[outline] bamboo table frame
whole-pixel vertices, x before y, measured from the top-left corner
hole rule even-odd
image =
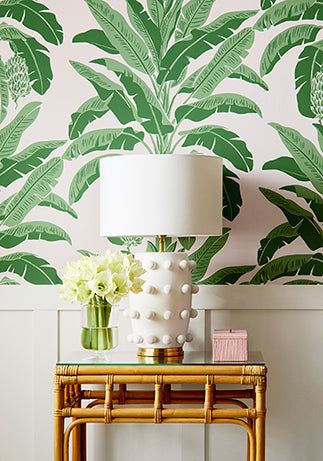
[[[217,364],[152,364],[109,364],[99,365],[75,364],[57,365],[55,370],[54,391],[54,461],[69,461],[69,440],[72,433],[72,461],[86,461],[86,424],[91,423],[101,423],[105,424],[118,423],[190,423],[213,424],[234,424],[242,426],[248,433],[247,461],[265,461],[266,369],[265,365]],[[178,384],[203,384],[203,390],[174,390],[171,386]],[[127,384],[153,384],[153,390],[127,390]],[[232,390],[217,389],[217,384],[240,385],[249,385],[249,388]],[[104,390],[88,390],[85,385],[104,384]],[[182,408],[183,404],[200,404],[201,408]],[[91,400],[87,407],[82,407],[82,400]],[[71,417],[71,423],[65,428],[64,420]],[[146,406],[139,408],[128,407],[133,404]],[[245,400],[251,401],[251,405],[246,405]]]

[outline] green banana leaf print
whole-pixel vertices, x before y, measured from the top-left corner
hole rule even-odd
[[[285,277],[299,275],[308,275],[321,276],[323,271],[323,256],[320,254],[309,255],[311,254],[298,254],[296,255],[284,256],[274,259],[262,267],[253,277],[250,282],[253,284],[264,284],[282,277]]]
[[[304,47],[299,56],[295,69],[295,80],[297,104],[299,111],[303,116],[311,118],[317,118],[320,122],[323,116],[322,112],[322,83],[323,77],[321,77],[322,60],[322,40],[311,45]],[[301,46],[315,41],[322,28],[322,25],[305,24],[301,23],[288,28],[278,33],[267,45],[262,55],[260,65],[260,74],[262,77],[272,72],[274,68],[289,51],[295,47]],[[261,31],[286,22],[299,20],[301,21],[314,19],[318,21],[323,19],[323,6],[321,1],[309,0],[285,0],[272,6],[264,6],[266,10],[256,23],[255,28]]]
[[[0,8],[0,285],[61,283],[58,271],[72,256],[99,254],[108,246],[126,253],[141,251],[158,252],[158,241],[137,236],[118,236],[100,239],[96,225],[100,160],[106,156],[138,153],[148,155],[209,155],[223,158],[223,233],[218,236],[181,236],[166,238],[166,251],[186,252],[198,264],[192,274],[194,282],[203,285],[264,284],[317,285],[322,283],[323,161],[323,47],[322,34],[323,4],[321,0],[252,0],[248,3],[208,0],[76,0],[61,7],[59,2],[28,0],[2,0]],[[79,6],[81,22],[75,17],[75,5]]]
[[[78,74],[93,86],[94,96],[85,102],[72,114],[69,129],[70,143],[62,157],[67,160],[73,160],[85,155],[91,155],[90,159],[77,170],[70,185],[69,204],[79,202],[89,188],[99,177],[99,151],[106,151],[108,155],[136,149],[140,144],[150,154],[172,154],[179,148],[202,146],[211,154],[223,157],[235,168],[244,172],[252,171],[253,157],[244,140],[225,126],[199,124],[207,118],[224,113],[262,117],[262,111],[256,102],[246,96],[236,93],[213,93],[225,78],[240,79],[249,84],[268,90],[268,86],[253,69],[243,64],[254,41],[254,32],[251,27],[240,29],[243,23],[257,14],[257,10],[227,12],[212,21],[208,20],[215,0],[163,2],[157,1],[147,2],[148,9],[139,0],[128,0],[126,4],[128,19],[105,0],[86,0],[89,10],[99,27],[76,35],[72,42],[79,44],[90,44],[107,56],[93,59],[86,63],[70,61]],[[243,204],[238,175],[226,166],[224,176],[225,187],[224,216],[232,222],[239,213]],[[198,258],[198,247],[190,256],[199,259],[199,268],[193,280],[201,280],[218,250],[214,242],[207,253],[207,257]],[[185,102],[181,102],[179,97],[183,90],[183,80],[195,62],[202,62],[202,67],[191,82]],[[187,241],[182,238],[167,243],[167,250],[178,251],[191,250],[197,239]],[[104,119],[108,116],[115,118],[115,122],[122,126],[91,131],[89,126],[99,118]],[[124,246],[128,252],[137,243],[126,241],[122,236],[108,239],[114,245]],[[211,50],[213,54],[208,63],[203,65],[203,55]],[[210,239],[225,243],[229,237],[227,231],[223,236]],[[180,126],[192,122],[192,128],[180,132]],[[158,247],[152,242],[148,242],[148,251],[156,251]],[[207,240],[199,246],[202,252],[211,240]],[[138,132],[138,124],[143,130]]]
[[[309,188],[299,184],[283,186],[279,189],[293,194],[293,200],[277,192],[266,188],[260,187],[261,192],[267,200],[280,209],[287,220],[270,231],[266,237],[261,240],[257,258],[258,264],[262,266],[250,280],[251,284],[265,283],[284,277],[303,275],[322,277],[323,273],[323,253],[296,255],[292,254],[272,259],[276,252],[300,238],[310,250],[315,251],[323,248],[323,234],[321,224],[323,217],[323,201],[322,197],[323,185],[323,157],[314,144],[297,130],[274,123],[269,124],[275,129],[293,158],[286,157],[271,161],[264,164],[263,169],[277,169],[295,179],[309,183],[315,190]],[[318,279],[305,279],[301,278],[285,282],[287,284],[321,284]],[[303,200],[302,206],[295,202],[294,196]],[[320,139],[321,130],[317,129],[318,139]]]
[[[294,26],[278,34],[266,47],[262,56],[260,66],[260,74],[263,76],[271,72],[283,56],[290,50],[296,46],[315,41],[318,34],[321,29],[319,26],[311,25],[300,25],[298,26]]]
[[[313,118],[317,117],[320,121],[321,119],[318,114],[314,112],[311,102],[312,88],[312,82],[316,75],[322,73],[323,59],[323,40],[312,44],[305,47],[303,51],[300,53],[297,64],[295,68],[295,84],[297,92],[297,102],[300,113],[306,117]]]
[[[30,102],[24,106],[12,120],[0,129],[0,185],[10,191],[6,199],[2,200],[0,204],[0,248],[10,250],[20,245],[26,241],[65,242],[71,245],[72,241],[68,234],[62,227],[47,221],[35,220],[23,221],[38,205],[52,207],[57,210],[66,212],[77,217],[75,211],[60,197],[52,192],[63,171],[63,160],[58,156],[48,159],[52,152],[65,144],[65,140],[41,141],[35,142],[17,153],[16,152],[25,133],[36,120],[40,111],[40,102]],[[48,261],[31,252],[21,251],[4,255],[1,251],[0,264],[0,273],[13,273],[27,281],[33,284],[57,284],[61,282],[56,270]],[[5,275],[1,278],[0,285],[11,285],[20,284],[17,280]],[[21,188],[12,189],[16,182],[21,183],[21,179],[24,183]]]
[[[52,68],[49,55],[49,49],[43,44],[44,40],[47,44],[58,46],[63,43],[63,30],[54,13],[49,10],[46,5],[34,0],[14,0],[10,1],[5,1],[0,3],[0,18],[7,20],[13,20],[15,25],[8,24],[4,21],[0,22],[0,40],[7,41],[10,47],[12,55],[8,60],[6,64],[6,71],[8,78],[8,84],[13,101],[16,102],[19,98],[27,96],[30,92],[31,88],[39,94],[44,95],[50,87],[53,77]],[[35,36],[25,33],[24,29],[29,29],[32,34],[36,33]],[[39,35],[42,41],[38,41]]]
[[[0,257],[0,272],[5,272],[7,271],[18,275],[22,277],[27,281],[37,285],[52,285],[62,283],[55,269],[49,266],[47,261],[30,253],[24,252],[18,253],[12,253],[6,256]]]

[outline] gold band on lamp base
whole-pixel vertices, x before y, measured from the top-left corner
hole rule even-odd
[[[183,349],[182,347],[164,348],[144,348],[138,347],[137,351],[137,355],[140,357],[156,357],[160,358],[169,357],[182,357],[184,354]]]
[[[172,356],[168,357],[164,356],[139,356],[138,354],[138,361],[139,363],[150,364],[179,364],[183,362],[184,357],[183,355],[179,356]]]

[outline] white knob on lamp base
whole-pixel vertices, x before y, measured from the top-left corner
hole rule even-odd
[[[131,310],[130,313],[130,315],[129,315],[131,319],[139,319],[140,317],[140,313],[136,310]]]
[[[184,259],[180,261],[179,264],[180,269],[184,270],[189,266],[189,262],[186,260]]]
[[[189,266],[191,270],[193,270],[197,267],[197,263],[193,260],[190,260],[189,262]]]
[[[198,311],[194,309],[191,309],[190,313],[190,317],[193,319],[195,319],[198,315]]]
[[[145,283],[142,287],[143,291],[147,294],[152,294],[154,293],[155,289],[152,285]]]
[[[174,317],[174,313],[168,310],[168,311],[165,312],[163,316],[165,320],[170,320]]]
[[[193,335],[191,333],[187,333],[186,337],[186,341],[188,342],[192,342],[193,340]]]
[[[192,286],[192,292],[193,294],[197,294],[199,291],[199,286],[194,284]]]
[[[168,345],[172,343],[172,337],[169,335],[164,335],[162,339],[163,344]]]
[[[183,284],[181,288],[181,292],[184,294],[187,294],[191,292],[191,286],[188,284]]]
[[[185,309],[186,310],[182,310],[180,314],[180,317],[183,319],[189,319],[190,317],[190,313],[189,311]]]
[[[132,342],[136,344],[140,344],[144,341],[143,340],[142,336],[138,335],[133,335]]]
[[[167,270],[172,270],[173,265],[171,260],[168,259],[164,262],[163,267]]]
[[[181,334],[179,335],[178,335],[176,339],[179,344],[182,345],[185,343],[186,339],[186,335],[182,334]]]
[[[144,315],[144,317],[148,320],[152,320],[154,319],[156,315],[155,312],[151,311],[147,311]]]
[[[145,270],[146,269],[154,270],[158,268],[158,264],[154,261],[149,259],[150,260],[145,261],[143,266],[144,266]]]
[[[147,337],[147,343],[151,345],[156,343],[158,342],[158,338],[156,336],[152,335],[151,335]]]

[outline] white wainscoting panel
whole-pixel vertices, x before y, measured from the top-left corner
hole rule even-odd
[[[323,403],[323,373],[320,361],[323,349],[323,287],[292,287],[271,286],[203,287],[193,302],[200,311],[199,319],[191,323],[196,339],[192,346],[196,350],[204,350],[211,346],[211,332],[215,327],[248,328],[251,349],[262,351],[269,368],[267,444],[267,461],[319,461],[323,452],[322,425]],[[0,350],[1,366],[0,393],[2,400],[0,419],[0,461],[53,461],[52,406],[52,386],[54,365],[57,359],[71,355],[80,348],[80,312],[78,308],[60,300],[56,287],[0,287]],[[240,428],[228,426],[172,425],[167,426],[139,425],[119,425],[107,427],[97,425],[89,430],[88,461],[95,461],[209,461],[239,461],[245,459],[246,435]],[[130,328],[128,321],[121,317],[120,332],[120,349],[127,350],[130,346],[126,343],[125,338]]]
[[[0,424],[0,461],[33,460],[33,416],[35,409],[33,402],[33,369],[32,365],[33,357],[33,325],[32,312],[26,311],[22,312],[16,311],[1,311],[0,323],[1,327],[0,342],[0,361],[1,365],[0,386],[1,403]]]

